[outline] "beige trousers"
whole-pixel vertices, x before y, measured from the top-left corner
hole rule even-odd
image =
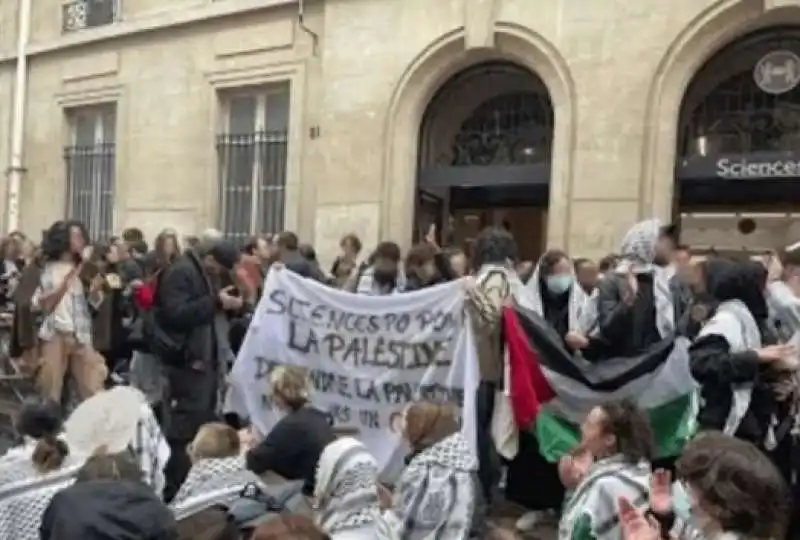
[[[36,382],[37,388],[41,395],[50,399],[57,403],[61,403],[65,378],[68,373],[74,378],[82,401],[104,389],[104,384],[108,374],[104,358],[90,346],[80,344],[73,334],[56,333],[51,340],[40,342],[40,363]]]

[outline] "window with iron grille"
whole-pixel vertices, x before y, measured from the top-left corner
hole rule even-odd
[[[218,226],[230,240],[242,243],[253,234],[281,231],[284,226],[286,171],[290,98],[289,82],[276,86],[243,93],[232,93],[224,96],[223,108],[225,112],[223,132],[218,135],[217,146],[219,165],[219,205]]]
[[[120,8],[121,0],[73,0],[62,4],[62,28],[64,32],[69,32],[111,24],[120,19]]]
[[[105,105],[76,108],[67,112],[70,129],[70,143],[65,149],[67,199],[66,212],[68,218],[83,221],[93,239],[107,239],[112,235],[115,185],[115,146],[116,104]]]

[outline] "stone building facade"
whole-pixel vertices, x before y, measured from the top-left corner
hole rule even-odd
[[[793,235],[794,188],[793,125],[780,125],[767,143],[742,143],[738,132],[759,129],[754,121],[727,126],[755,103],[790,117],[800,105],[794,79],[800,39],[800,0],[542,0],[32,0],[24,133],[24,173],[19,194],[20,229],[31,232],[68,213],[90,222],[93,232],[103,236],[127,226],[139,226],[151,235],[167,225],[189,234],[216,225],[235,235],[289,228],[312,240],[325,259],[332,254],[342,233],[357,232],[369,246],[388,238],[407,246],[428,221],[457,230],[462,241],[493,219],[532,239],[526,249],[539,253],[546,245],[562,247],[577,255],[597,257],[615,249],[623,232],[639,217],[672,219],[684,212],[691,234],[708,244],[729,242],[731,218],[739,220],[741,211],[769,212],[757,243],[779,243]],[[17,34],[17,2],[1,2],[0,19],[0,163],[10,163]],[[727,117],[704,100],[725,82],[740,75],[750,82],[742,97],[758,87],[772,102],[751,95],[746,105],[723,104]],[[766,177],[770,198],[727,197],[750,177]],[[762,67],[771,74],[772,91],[756,75]],[[8,201],[8,185],[3,185],[0,196]],[[495,186],[512,190],[496,197]]]

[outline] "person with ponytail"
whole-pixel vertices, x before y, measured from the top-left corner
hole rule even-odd
[[[62,438],[63,422],[60,406],[52,401],[37,397],[26,399],[16,419],[15,427],[21,443],[8,451],[0,460],[0,497],[8,490],[16,489],[19,485],[25,485],[48,473],[58,471],[66,464],[70,457],[68,446]]]
[[[76,475],[84,461],[81,452],[71,452],[63,432],[63,425],[60,406],[53,402],[41,399],[32,399],[25,402],[16,420],[16,428],[23,442],[0,459],[0,538],[20,540],[38,540],[41,517],[53,496],[73,483]]]

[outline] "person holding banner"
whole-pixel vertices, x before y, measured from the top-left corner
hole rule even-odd
[[[286,365],[276,367],[269,379],[272,404],[287,414],[274,427],[260,443],[251,446],[246,455],[247,468],[258,475],[262,475],[267,472],[273,472],[288,480],[304,480],[303,492],[307,495],[312,495],[314,488],[316,467],[324,448],[336,438],[329,416],[310,404],[310,394],[306,370],[296,366]]]

